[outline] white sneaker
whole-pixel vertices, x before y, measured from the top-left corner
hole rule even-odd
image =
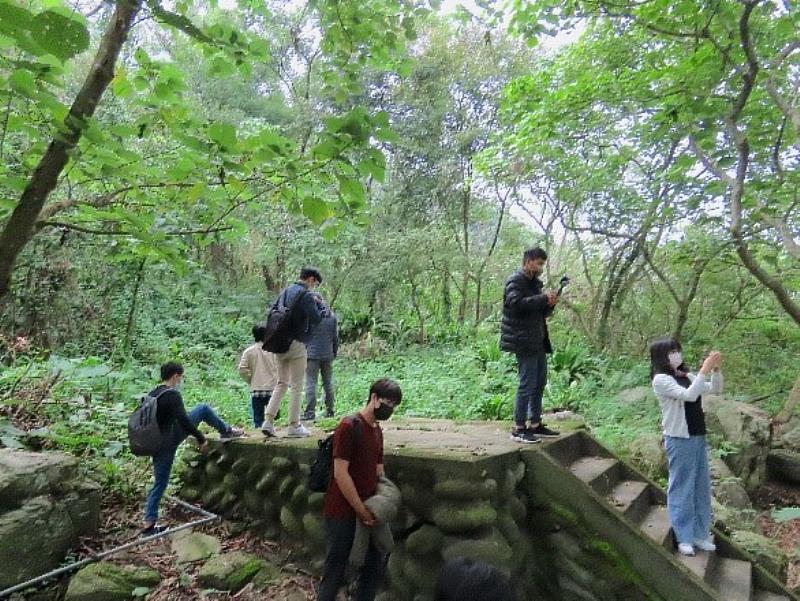
[[[680,543],[678,546],[678,550],[680,554],[688,556],[695,556],[695,551],[693,545],[688,543]]]
[[[287,429],[287,437],[295,437],[299,438],[306,437],[310,436],[310,432],[303,424],[299,424],[296,426],[289,426]]]
[[[711,537],[704,539],[693,539],[693,545],[703,551],[712,552],[716,551],[716,546],[712,541]]]
[[[262,425],[261,428],[262,433],[267,437],[275,437],[275,432],[273,423],[272,423],[267,420],[265,420]]]

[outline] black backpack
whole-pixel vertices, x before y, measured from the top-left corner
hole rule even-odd
[[[334,434],[330,434],[329,436],[318,442],[318,449],[311,466],[308,478],[308,487],[311,492],[326,492],[333,476],[333,442]],[[356,445],[360,444],[361,430],[361,421],[358,416],[353,416],[349,418],[353,426]]]
[[[166,392],[174,389],[167,387],[154,396],[148,394],[143,396],[139,406],[128,419],[128,436],[131,452],[137,456],[155,456],[161,449],[164,442],[164,437],[157,423],[157,409],[159,397]]]
[[[281,294],[278,299],[277,305],[272,307],[268,313],[266,325],[266,330],[264,338],[263,349],[273,353],[284,353],[288,351],[292,341],[290,330],[293,313],[299,302],[308,291],[304,289],[293,301],[290,305],[286,305],[286,299],[288,292],[288,287]]]

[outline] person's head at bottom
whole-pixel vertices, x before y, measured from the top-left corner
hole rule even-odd
[[[445,562],[437,582],[433,601],[463,601],[469,599],[476,601],[512,601],[512,593],[509,579],[498,569],[486,563],[467,558],[458,558]]]

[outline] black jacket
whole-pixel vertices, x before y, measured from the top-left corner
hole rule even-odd
[[[174,389],[168,390],[162,393],[166,386],[161,384],[149,393],[149,396],[158,396],[156,419],[162,433],[169,433],[176,423],[188,433],[193,436],[202,444],[206,439],[204,435],[198,429],[189,419],[180,393]]]
[[[316,302],[312,293],[299,281],[285,288],[274,302],[272,308],[277,307],[281,297],[286,292],[285,304],[290,307],[300,294],[305,295],[298,302],[292,313],[291,322],[289,332],[292,339],[305,343],[311,336],[313,330],[327,312],[323,307]]]
[[[520,269],[508,278],[505,285],[503,303],[503,314],[501,328],[500,348],[504,351],[524,355],[536,354],[542,352],[551,353],[552,349],[545,318],[552,313],[553,307],[548,306],[547,297],[542,293],[543,283],[537,278],[529,279],[524,271]]]

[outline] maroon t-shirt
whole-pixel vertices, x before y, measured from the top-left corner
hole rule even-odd
[[[383,442],[382,431],[379,426],[371,427],[360,415],[357,417],[359,433],[357,438],[352,417],[348,417],[342,420],[334,432],[333,447],[333,457],[349,461],[349,473],[362,502],[375,494],[378,481],[377,466],[383,463]],[[332,478],[325,497],[324,508],[324,516],[333,519],[345,519],[355,516],[355,511],[342,494],[336,481]]]

